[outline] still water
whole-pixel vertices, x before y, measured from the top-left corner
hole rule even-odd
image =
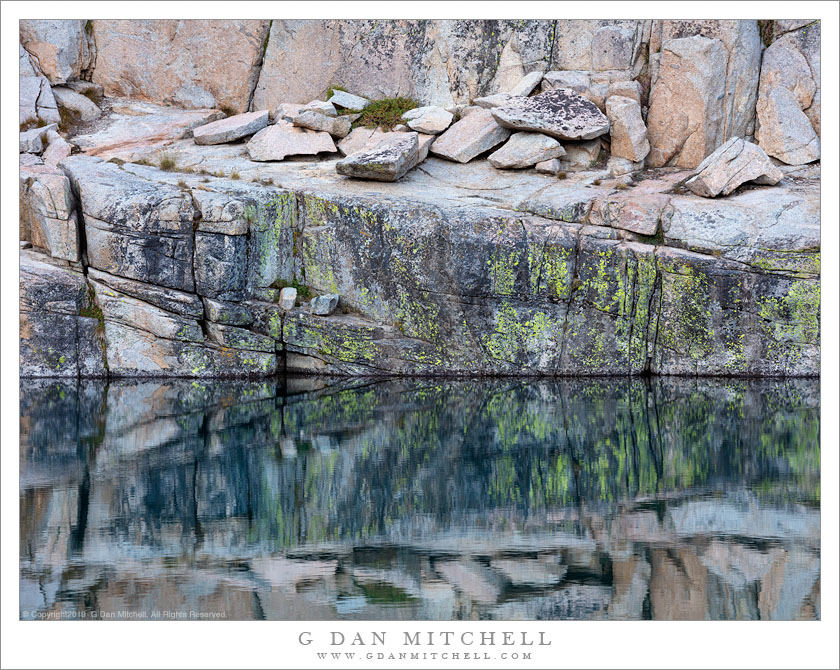
[[[818,619],[820,615],[820,461],[819,381],[609,380],[384,381],[290,378],[255,382],[123,382],[28,380],[21,387],[20,514],[20,616],[27,619],[123,612],[138,619],[190,610],[230,619]]]

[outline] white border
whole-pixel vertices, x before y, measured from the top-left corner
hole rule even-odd
[[[512,630],[547,631],[553,644],[528,663],[451,661],[400,663],[354,661],[351,667],[596,667],[661,668],[684,667],[838,668],[838,654],[838,414],[838,283],[840,236],[838,232],[838,80],[838,8],[836,2],[509,2],[216,2],[3,2],[0,29],[2,49],[2,183],[2,282],[0,286],[2,377],[2,629],[1,667],[141,668],[146,667],[343,667],[315,660],[312,652],[295,641],[302,630],[321,636],[332,630]],[[655,18],[820,18],[822,22],[822,182],[822,311],[822,621],[817,623],[757,622],[753,623],[583,622],[493,623],[376,622],[351,624],[334,622],[214,623],[54,623],[18,621],[18,424],[18,274],[16,157],[11,150],[17,146],[17,21],[21,18],[263,18],[267,16],[298,18],[585,18],[600,17]]]

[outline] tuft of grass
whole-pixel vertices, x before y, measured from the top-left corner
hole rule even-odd
[[[240,175],[238,172],[234,171],[230,176],[230,178],[234,180],[238,180],[240,179]]]
[[[41,128],[47,125],[47,121],[39,117],[38,117],[20,124],[20,132],[24,132],[33,128]]]
[[[601,179],[595,179],[592,183],[597,186],[597,185],[601,185],[602,181]]]
[[[618,190],[627,190],[629,187],[626,183],[622,182],[618,184],[614,187]]]
[[[361,126],[374,128],[380,126],[390,131],[393,127],[402,122],[401,118],[404,113],[419,106],[416,100],[406,97],[396,97],[373,101],[363,110],[349,112],[362,114],[353,124],[353,128]]]
[[[314,291],[306,285],[300,284],[296,281],[278,280],[271,284],[271,288],[274,288],[278,290],[288,287],[294,287],[297,291],[297,300],[296,304],[300,305],[304,301],[308,300],[315,295]]]
[[[65,107],[59,107],[59,113],[60,119],[58,127],[59,131],[64,132],[68,132],[81,121],[81,114],[78,112]]]
[[[560,179],[566,179],[568,175],[567,174],[565,171],[562,171],[557,174],[557,178]]]
[[[169,154],[162,154],[159,159],[159,163],[158,165],[161,170],[168,171],[174,171],[176,167],[176,162],[174,158]]]
[[[228,117],[234,116],[238,114],[238,113],[232,106],[228,105],[223,105],[219,107],[220,111],[224,113]]]
[[[221,170],[219,170],[212,174],[216,177],[221,178],[222,178],[226,177],[225,173]]]
[[[133,162],[136,163],[134,164],[145,166],[152,166],[152,163],[146,158],[142,158]]]
[[[94,88],[89,88],[81,93],[99,107],[103,100],[103,96]]]
[[[769,47],[773,40],[774,25],[775,21],[773,20],[757,20],[760,36],[765,47]]]
[[[126,161],[117,157],[112,157],[106,162],[114,164],[119,166],[124,164]]]
[[[177,182],[177,186],[182,189],[187,189],[188,187],[187,183],[183,180],[182,179]]]
[[[208,177],[206,177],[202,179],[202,183],[209,183],[210,181]]]

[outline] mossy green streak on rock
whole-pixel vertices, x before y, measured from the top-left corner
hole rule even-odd
[[[668,307],[661,316],[658,344],[686,356],[697,365],[705,357],[713,352],[715,331],[712,321],[712,304],[708,279],[705,273],[684,262],[662,260],[659,267],[663,275],[663,291],[668,302]]]
[[[793,368],[802,356],[804,348],[810,346],[818,347],[820,342],[820,283],[810,280],[797,280],[792,283],[787,294],[780,297],[760,297],[757,302],[762,331],[766,336],[766,354],[772,361],[777,362],[787,371]]]
[[[522,253],[516,250],[510,251],[503,248],[497,247],[494,251],[491,259],[487,261],[490,276],[491,288],[491,292],[498,295],[509,296],[513,295],[517,268]]]
[[[374,326],[352,321],[310,316],[302,313],[286,318],[283,329],[283,339],[289,350],[309,355],[350,364],[371,366],[377,359],[379,352],[374,340],[381,337],[381,332]]]
[[[515,365],[522,362],[523,355],[536,355],[559,348],[559,342],[562,336],[562,323],[548,316],[542,311],[526,309],[520,313],[509,301],[503,301],[494,313],[494,326],[491,333],[482,335],[481,340],[484,347],[491,358]]]
[[[574,249],[548,244],[535,244],[531,243],[528,250],[529,282],[529,287],[531,295],[539,295],[545,292],[559,300],[567,300],[571,293],[573,262],[570,258],[573,254]]]
[[[299,228],[298,221],[296,195],[290,192],[269,192],[268,197],[249,204],[246,208],[246,217],[249,222],[250,235],[249,250],[249,285],[255,288],[269,287],[278,280],[293,280],[293,252],[295,233]]]

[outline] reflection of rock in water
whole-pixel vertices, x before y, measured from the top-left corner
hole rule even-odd
[[[521,619],[811,619],[820,617],[819,388],[817,381],[756,382],[691,380],[479,381],[404,380],[387,382],[292,379],[257,382],[75,383],[51,380],[27,381],[21,396],[21,610],[103,609],[145,611],[187,609],[224,612],[232,619],[447,619],[468,618]]]

